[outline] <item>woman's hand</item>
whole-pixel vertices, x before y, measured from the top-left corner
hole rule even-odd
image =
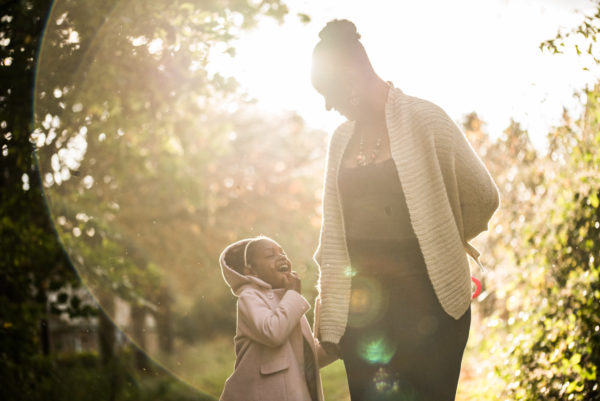
[[[301,280],[295,271],[291,271],[288,275],[288,279],[286,284],[285,287],[287,290],[293,290],[301,294]]]

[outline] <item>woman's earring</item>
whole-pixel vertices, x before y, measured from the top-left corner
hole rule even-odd
[[[349,100],[351,105],[355,107],[357,107],[358,106],[360,102],[360,98],[355,88],[352,88],[350,95],[350,99]]]

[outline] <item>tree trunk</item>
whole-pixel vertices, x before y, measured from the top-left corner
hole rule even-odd
[[[40,331],[39,331],[42,354],[46,356],[50,355],[50,338],[49,323],[48,319],[45,317],[40,320]]]
[[[102,308],[98,316],[99,321],[98,326],[98,335],[99,349],[103,365],[107,365],[115,358],[115,341],[116,343],[115,329],[114,325],[109,316],[114,312],[114,300],[110,297],[103,297],[101,304]]]
[[[110,317],[114,312],[114,299],[110,296],[100,297],[102,307],[98,316],[99,321],[98,326],[98,336],[99,348],[101,359],[105,372],[109,379],[109,385],[110,385],[108,401],[115,401],[120,390],[120,382],[119,365],[117,360],[115,347],[116,343],[116,329]]]
[[[148,371],[150,368],[150,364],[148,358],[145,353],[146,345],[146,334],[145,325],[146,311],[144,307],[133,306],[131,311],[132,327],[131,334],[136,346],[135,353],[135,361],[137,369],[143,371]]]
[[[172,354],[174,349],[173,331],[172,322],[172,312],[171,308],[172,298],[170,293],[167,288],[162,288],[160,294],[158,302],[159,306],[159,311],[156,317],[157,321],[157,328],[159,347],[162,353]]]

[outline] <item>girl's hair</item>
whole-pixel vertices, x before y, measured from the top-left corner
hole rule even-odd
[[[241,241],[236,245],[231,248],[225,255],[224,259],[226,264],[240,274],[244,274],[243,270],[244,266],[244,252],[247,245],[246,256],[246,260],[250,265],[250,261],[253,259],[254,253],[254,248],[257,242],[264,239],[270,239],[270,238],[261,234],[261,235]]]

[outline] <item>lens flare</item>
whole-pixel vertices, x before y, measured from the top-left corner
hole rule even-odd
[[[350,302],[349,318],[348,325],[351,327],[365,327],[380,319],[388,304],[389,300],[389,295],[385,288],[383,288],[380,282],[374,279],[367,277],[357,276],[353,278]]]
[[[392,359],[396,353],[397,347],[387,336],[374,334],[358,343],[358,354],[366,361],[372,364],[388,364]]]
[[[366,398],[372,401],[416,401],[418,398],[416,392],[413,387],[396,373],[391,372],[389,368],[384,367],[380,367],[375,374],[372,380],[372,386],[368,391]]]
[[[383,368],[379,368],[373,380],[376,389],[378,393],[385,394],[394,393],[398,393],[399,389],[399,382],[397,379],[393,378],[391,374]]]
[[[313,245],[313,224],[304,217],[317,208],[316,184],[297,177],[316,177],[321,165],[319,158],[305,159],[321,146],[297,114],[269,115],[255,108],[228,78],[206,68],[218,46],[232,47],[232,35],[254,20],[262,20],[270,7],[250,8],[238,4],[214,5],[228,15],[227,19],[195,2],[124,0],[80,2],[56,0],[48,17],[36,62],[35,103],[35,126],[30,139],[35,145],[46,203],[61,244],[81,279],[90,305],[99,305],[126,336],[120,336],[119,349],[135,344],[165,369],[217,398],[223,388],[209,380],[219,370],[223,382],[233,365],[235,356],[231,351],[231,339],[235,334],[235,300],[220,273],[217,255],[227,244],[256,230],[283,239],[297,258]],[[310,299],[317,274],[313,267],[304,286]],[[31,184],[23,177],[24,189]]]
[[[351,278],[356,276],[357,272],[352,266],[347,266],[344,270],[344,275]]]

